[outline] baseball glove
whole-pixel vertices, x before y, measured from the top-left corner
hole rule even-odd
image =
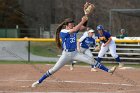
[[[94,4],[92,4],[88,2],[86,2],[84,6],[84,11],[85,15],[88,15],[92,13],[95,8]]]
[[[100,49],[99,45],[98,47],[97,45],[94,49],[94,51],[99,51]]]

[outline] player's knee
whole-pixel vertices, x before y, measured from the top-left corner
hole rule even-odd
[[[118,55],[114,53],[115,54],[111,54],[113,58],[117,58],[118,56]]]
[[[54,68],[53,68],[49,70],[50,74],[52,74],[56,72],[58,70]]]

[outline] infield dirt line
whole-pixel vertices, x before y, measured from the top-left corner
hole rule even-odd
[[[119,85],[124,86],[134,86],[134,85],[123,83],[113,83],[99,82],[93,82],[79,81],[66,81],[68,80],[63,81],[49,80],[44,80],[47,82],[54,82],[65,83],[63,82],[68,83],[75,83],[88,84],[95,84],[108,85],[116,85],[121,86]],[[33,82],[37,80],[0,80],[0,82],[7,82],[11,81],[18,82],[31,82],[32,81]],[[139,86],[140,86],[140,85],[136,85]]]
[[[17,91],[12,92],[8,91],[0,91],[0,93],[123,93],[121,92],[17,92],[19,91],[15,92]]]

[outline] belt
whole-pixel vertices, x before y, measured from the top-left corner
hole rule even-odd
[[[64,51],[68,52],[72,52],[76,50],[77,49],[64,49]]]

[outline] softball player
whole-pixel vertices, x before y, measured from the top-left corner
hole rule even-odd
[[[93,59],[94,59],[94,58],[91,51],[90,51],[89,47],[96,47],[96,41],[97,37],[96,39],[94,31],[93,29],[88,29],[82,36],[77,43],[77,48],[78,52],[85,54]],[[72,62],[71,67],[70,65],[70,70],[73,70],[75,62]],[[91,70],[92,71],[97,71],[95,68],[95,66],[93,66]]]
[[[111,55],[114,57],[112,58],[116,58],[114,59],[119,63],[119,67],[123,67],[123,63],[120,62],[120,58],[116,53],[116,45],[114,41],[115,40],[112,40],[110,33],[104,30],[104,27],[102,25],[98,25],[97,27],[98,33],[98,37],[101,42],[102,46],[101,44],[101,50],[99,51],[97,61],[100,62],[101,62],[103,56],[107,51],[109,48]]]
[[[78,52],[77,49],[77,40],[76,36],[78,32],[79,29],[81,29],[83,24],[87,21],[87,17],[84,16],[79,24],[74,27],[74,21],[68,18],[69,19],[67,19],[58,26],[56,34],[56,39],[57,45],[60,49],[61,47],[61,45],[59,37],[60,35],[62,42],[62,49],[63,51],[61,56],[54,66],[55,67],[53,67],[46,72],[41,78],[32,84],[32,87],[35,87],[43,82],[43,80],[44,80],[53,74],[61,68],[68,62],[71,62],[72,60],[76,60],[84,62],[92,65],[97,65],[95,66],[107,72],[112,73],[115,71],[116,67],[112,67],[112,69],[110,69],[110,70],[103,65],[98,62],[96,62],[91,58],[84,54]]]

